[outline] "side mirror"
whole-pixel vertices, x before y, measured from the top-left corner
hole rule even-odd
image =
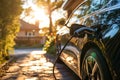
[[[89,34],[93,34],[95,31],[93,28],[87,27],[83,25],[76,24],[72,24],[70,28],[70,35],[74,36],[75,37],[79,37],[83,38],[87,32],[88,35]]]

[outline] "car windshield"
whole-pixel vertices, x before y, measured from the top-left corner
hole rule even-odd
[[[71,24],[68,24],[68,26],[72,24],[73,23],[80,23],[78,24],[82,23],[83,19],[84,21],[84,16],[88,14],[90,14],[95,11],[103,7],[108,1],[109,0],[85,0],[87,1],[83,1],[83,3],[79,5],[79,7],[75,10],[70,18],[69,23]]]
[[[74,23],[77,24],[85,25],[86,24],[91,24],[89,23],[85,23],[84,21],[89,18],[90,22],[94,24],[94,23],[98,23],[97,22],[93,20],[95,20],[95,18],[99,18],[96,20],[99,22],[98,19],[101,18],[103,17],[102,22],[106,20],[105,19],[109,18],[107,16],[111,15],[111,13],[117,13],[113,11],[109,12],[109,11],[105,13],[101,14],[97,14],[96,16],[97,17],[93,16],[91,18],[90,15],[96,13],[94,12],[98,13],[100,10],[101,9],[109,7],[111,8],[111,6],[113,6],[117,4],[120,4],[120,0],[86,0],[85,2],[80,5],[79,6],[76,10],[75,9],[68,21],[67,27],[68,26],[69,26]],[[111,17],[111,21],[113,17],[114,18],[112,15]],[[93,22],[91,22],[92,20]]]

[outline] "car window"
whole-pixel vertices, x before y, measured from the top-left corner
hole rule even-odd
[[[120,0],[110,0],[106,2],[108,3],[104,5],[104,7],[108,7],[113,6],[119,4],[120,4]]]
[[[118,4],[120,4],[120,0],[112,0],[110,4],[112,6]]]
[[[69,26],[74,23],[76,23],[80,24],[82,19],[84,19],[81,17],[84,17],[87,13],[90,6],[90,0],[88,0],[85,2],[76,9],[73,13],[69,21],[68,26]]]
[[[109,0],[88,0],[85,2],[76,9],[73,13],[69,21],[68,26],[69,26],[74,23],[81,24],[82,24],[82,22],[86,19],[86,15],[88,17],[87,15],[93,13],[94,13],[94,11],[98,10],[104,6],[108,1]]]
[[[107,26],[107,28],[103,34],[105,39],[107,37],[111,38],[115,35],[120,28],[120,8],[118,8],[113,10],[112,10],[104,12],[105,13],[100,13],[99,16],[100,16],[99,19],[100,20],[99,23],[100,24]]]
[[[91,1],[90,10],[89,8],[88,13],[90,13],[99,9],[101,9],[99,8],[103,5],[102,4],[101,2],[104,0],[93,0]]]

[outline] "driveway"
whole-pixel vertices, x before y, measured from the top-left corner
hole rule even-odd
[[[49,54],[46,54],[46,52],[41,50],[42,49],[16,49],[15,52],[15,58],[14,60],[10,65],[4,76],[3,77],[2,76],[0,80],[54,80],[54,78],[52,72],[53,67],[53,63],[55,59],[55,57]],[[58,63],[55,70],[55,74],[58,80],[79,80],[77,76],[63,64],[60,64]]]

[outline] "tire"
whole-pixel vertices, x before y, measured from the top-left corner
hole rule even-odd
[[[82,65],[81,72],[82,76],[82,80],[112,80],[109,69],[108,68],[105,60],[103,56],[102,55],[100,50],[95,48],[92,48],[88,50],[85,55],[83,59],[82,63],[81,67]]]

